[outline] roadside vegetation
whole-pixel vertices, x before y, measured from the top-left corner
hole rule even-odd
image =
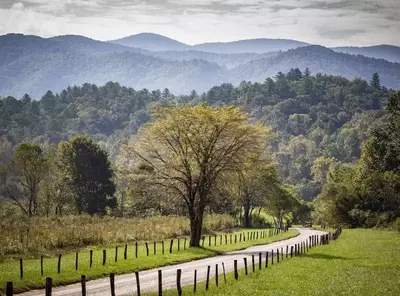
[[[263,238],[253,239],[239,242],[239,241],[226,244],[224,238],[221,246],[218,232],[217,246],[214,245],[214,237],[211,241],[211,247],[208,246],[208,236],[206,238],[204,247],[189,247],[189,238],[185,249],[183,237],[180,242],[180,251],[178,251],[178,243],[175,238],[172,253],[169,253],[170,240],[165,240],[165,253],[163,256],[161,242],[157,241],[156,255],[154,255],[153,242],[149,242],[149,256],[147,256],[144,243],[139,244],[138,253],[138,259],[135,255],[136,249],[134,244],[128,244],[127,260],[124,260],[124,245],[120,246],[118,254],[118,261],[115,263],[115,247],[111,248],[91,248],[93,251],[93,265],[90,269],[90,248],[79,250],[79,263],[78,270],[76,270],[76,256],[75,252],[66,253],[62,256],[61,265],[61,271],[58,275],[58,257],[54,256],[44,258],[44,272],[42,277],[41,272],[40,259],[32,259],[24,260],[24,278],[20,279],[19,260],[8,259],[0,263],[0,292],[4,288],[6,282],[12,279],[15,290],[20,292],[36,288],[43,288],[45,283],[45,277],[52,277],[54,285],[61,285],[70,283],[79,282],[82,274],[86,275],[87,279],[101,278],[110,273],[120,274],[142,270],[209,257],[231,251],[243,249],[251,246],[270,243],[276,241],[285,239],[299,235],[296,231],[289,230],[289,231],[276,235]],[[265,229],[240,230],[240,234],[257,231],[269,231]],[[106,263],[103,267],[103,251],[105,249],[107,254]],[[239,232],[235,232],[231,235],[239,237]]]

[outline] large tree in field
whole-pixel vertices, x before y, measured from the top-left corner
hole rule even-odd
[[[66,188],[72,193],[76,210],[79,214],[83,213],[96,214],[105,214],[106,206],[115,207],[115,200],[114,196],[115,190],[115,185],[113,181],[113,171],[106,152],[101,149],[98,145],[88,138],[83,136],[77,136],[69,141],[60,143],[58,149],[58,168],[61,173],[59,177],[61,183],[65,185],[59,187]]]
[[[20,144],[15,151],[14,156],[5,170],[3,171],[4,175],[2,188],[5,196],[12,200],[16,204],[20,207],[23,212],[29,216],[37,215],[39,206],[38,203],[38,198],[39,186],[42,181],[46,171],[46,162],[43,156],[43,152],[39,145],[33,144]]]
[[[131,142],[123,148],[123,152],[125,165],[137,166],[144,163],[154,169],[153,182],[174,192],[183,199],[189,213],[191,232],[190,246],[198,246],[200,242],[204,210],[212,202],[215,197],[213,193],[218,183],[224,175],[240,169],[248,154],[252,153],[257,154],[261,152],[264,146],[267,129],[257,124],[250,124],[246,115],[239,108],[231,107],[214,108],[206,106],[186,106],[173,109],[164,108],[155,112],[155,122],[145,125]]]

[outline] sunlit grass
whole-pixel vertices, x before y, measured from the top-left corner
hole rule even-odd
[[[400,249],[400,233],[379,230],[355,229],[353,230],[344,230],[341,236],[337,241],[333,241],[328,245],[318,246],[311,249],[308,254],[286,260],[278,264],[270,265],[268,269],[263,269],[254,273],[250,272],[248,276],[244,275],[244,271],[240,271],[239,280],[235,282],[233,272],[227,275],[228,284],[224,283],[221,276],[219,282],[219,287],[216,287],[214,279],[210,280],[211,285],[209,290],[205,291],[205,282],[198,284],[197,296],[229,296],[238,295],[242,296],[265,295],[283,296],[290,295],[333,295],[348,295],[357,296],[374,295],[395,296],[400,295],[400,257],[398,253]],[[183,288],[183,295],[194,295],[192,286]],[[163,292],[165,296],[176,295],[176,290]]]

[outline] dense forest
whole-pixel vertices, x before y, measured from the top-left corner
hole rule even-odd
[[[384,106],[391,91],[380,86],[378,74],[369,82],[359,79],[349,80],[342,77],[322,75],[318,74],[314,76],[306,69],[303,74],[299,69],[293,69],[286,74],[278,73],[274,79],[268,78],[262,83],[242,82],[238,88],[228,83],[217,86],[200,95],[193,91],[190,95],[174,96],[168,89],[152,91],[146,89],[138,90],[121,86],[117,83],[110,82],[103,86],[87,84],[70,87],[57,94],[48,91],[39,101],[32,100],[27,94],[21,98],[5,97],[0,102],[0,130],[3,146],[14,147],[19,143],[28,142],[43,144],[45,152],[52,144],[67,140],[79,134],[87,135],[109,153],[111,161],[115,161],[120,149],[138,129],[142,125],[151,120],[151,111],[161,107],[173,107],[206,102],[211,106],[235,105],[244,109],[250,116],[253,121],[258,120],[274,128],[275,138],[269,147],[276,157],[279,174],[284,182],[293,186],[302,199],[309,200],[315,198],[321,189],[321,184],[313,175],[314,162],[322,158],[333,158],[339,162],[351,163],[360,157],[362,145],[372,130],[385,116]]]

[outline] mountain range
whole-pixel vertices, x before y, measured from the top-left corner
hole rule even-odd
[[[198,92],[202,92],[217,84],[228,82],[238,85],[242,80],[260,82],[266,78],[274,76],[279,72],[287,72],[292,68],[309,69],[314,73],[340,75],[349,78],[359,77],[368,79],[377,71],[380,75],[383,86],[400,89],[400,48],[386,45],[360,48],[346,47],[332,49],[294,40],[274,39],[257,39],[223,43],[208,43],[191,46],[163,36],[154,34],[140,34],[116,40],[105,42],[94,40],[86,37],[73,35],[44,38],[19,34],[0,35],[0,96],[12,95],[19,97],[26,93],[30,94],[33,98],[37,98],[48,90],[58,92],[70,85],[79,85],[86,82],[100,84],[112,81],[135,88],[159,89],[168,88],[176,94],[189,93],[193,88]]]

